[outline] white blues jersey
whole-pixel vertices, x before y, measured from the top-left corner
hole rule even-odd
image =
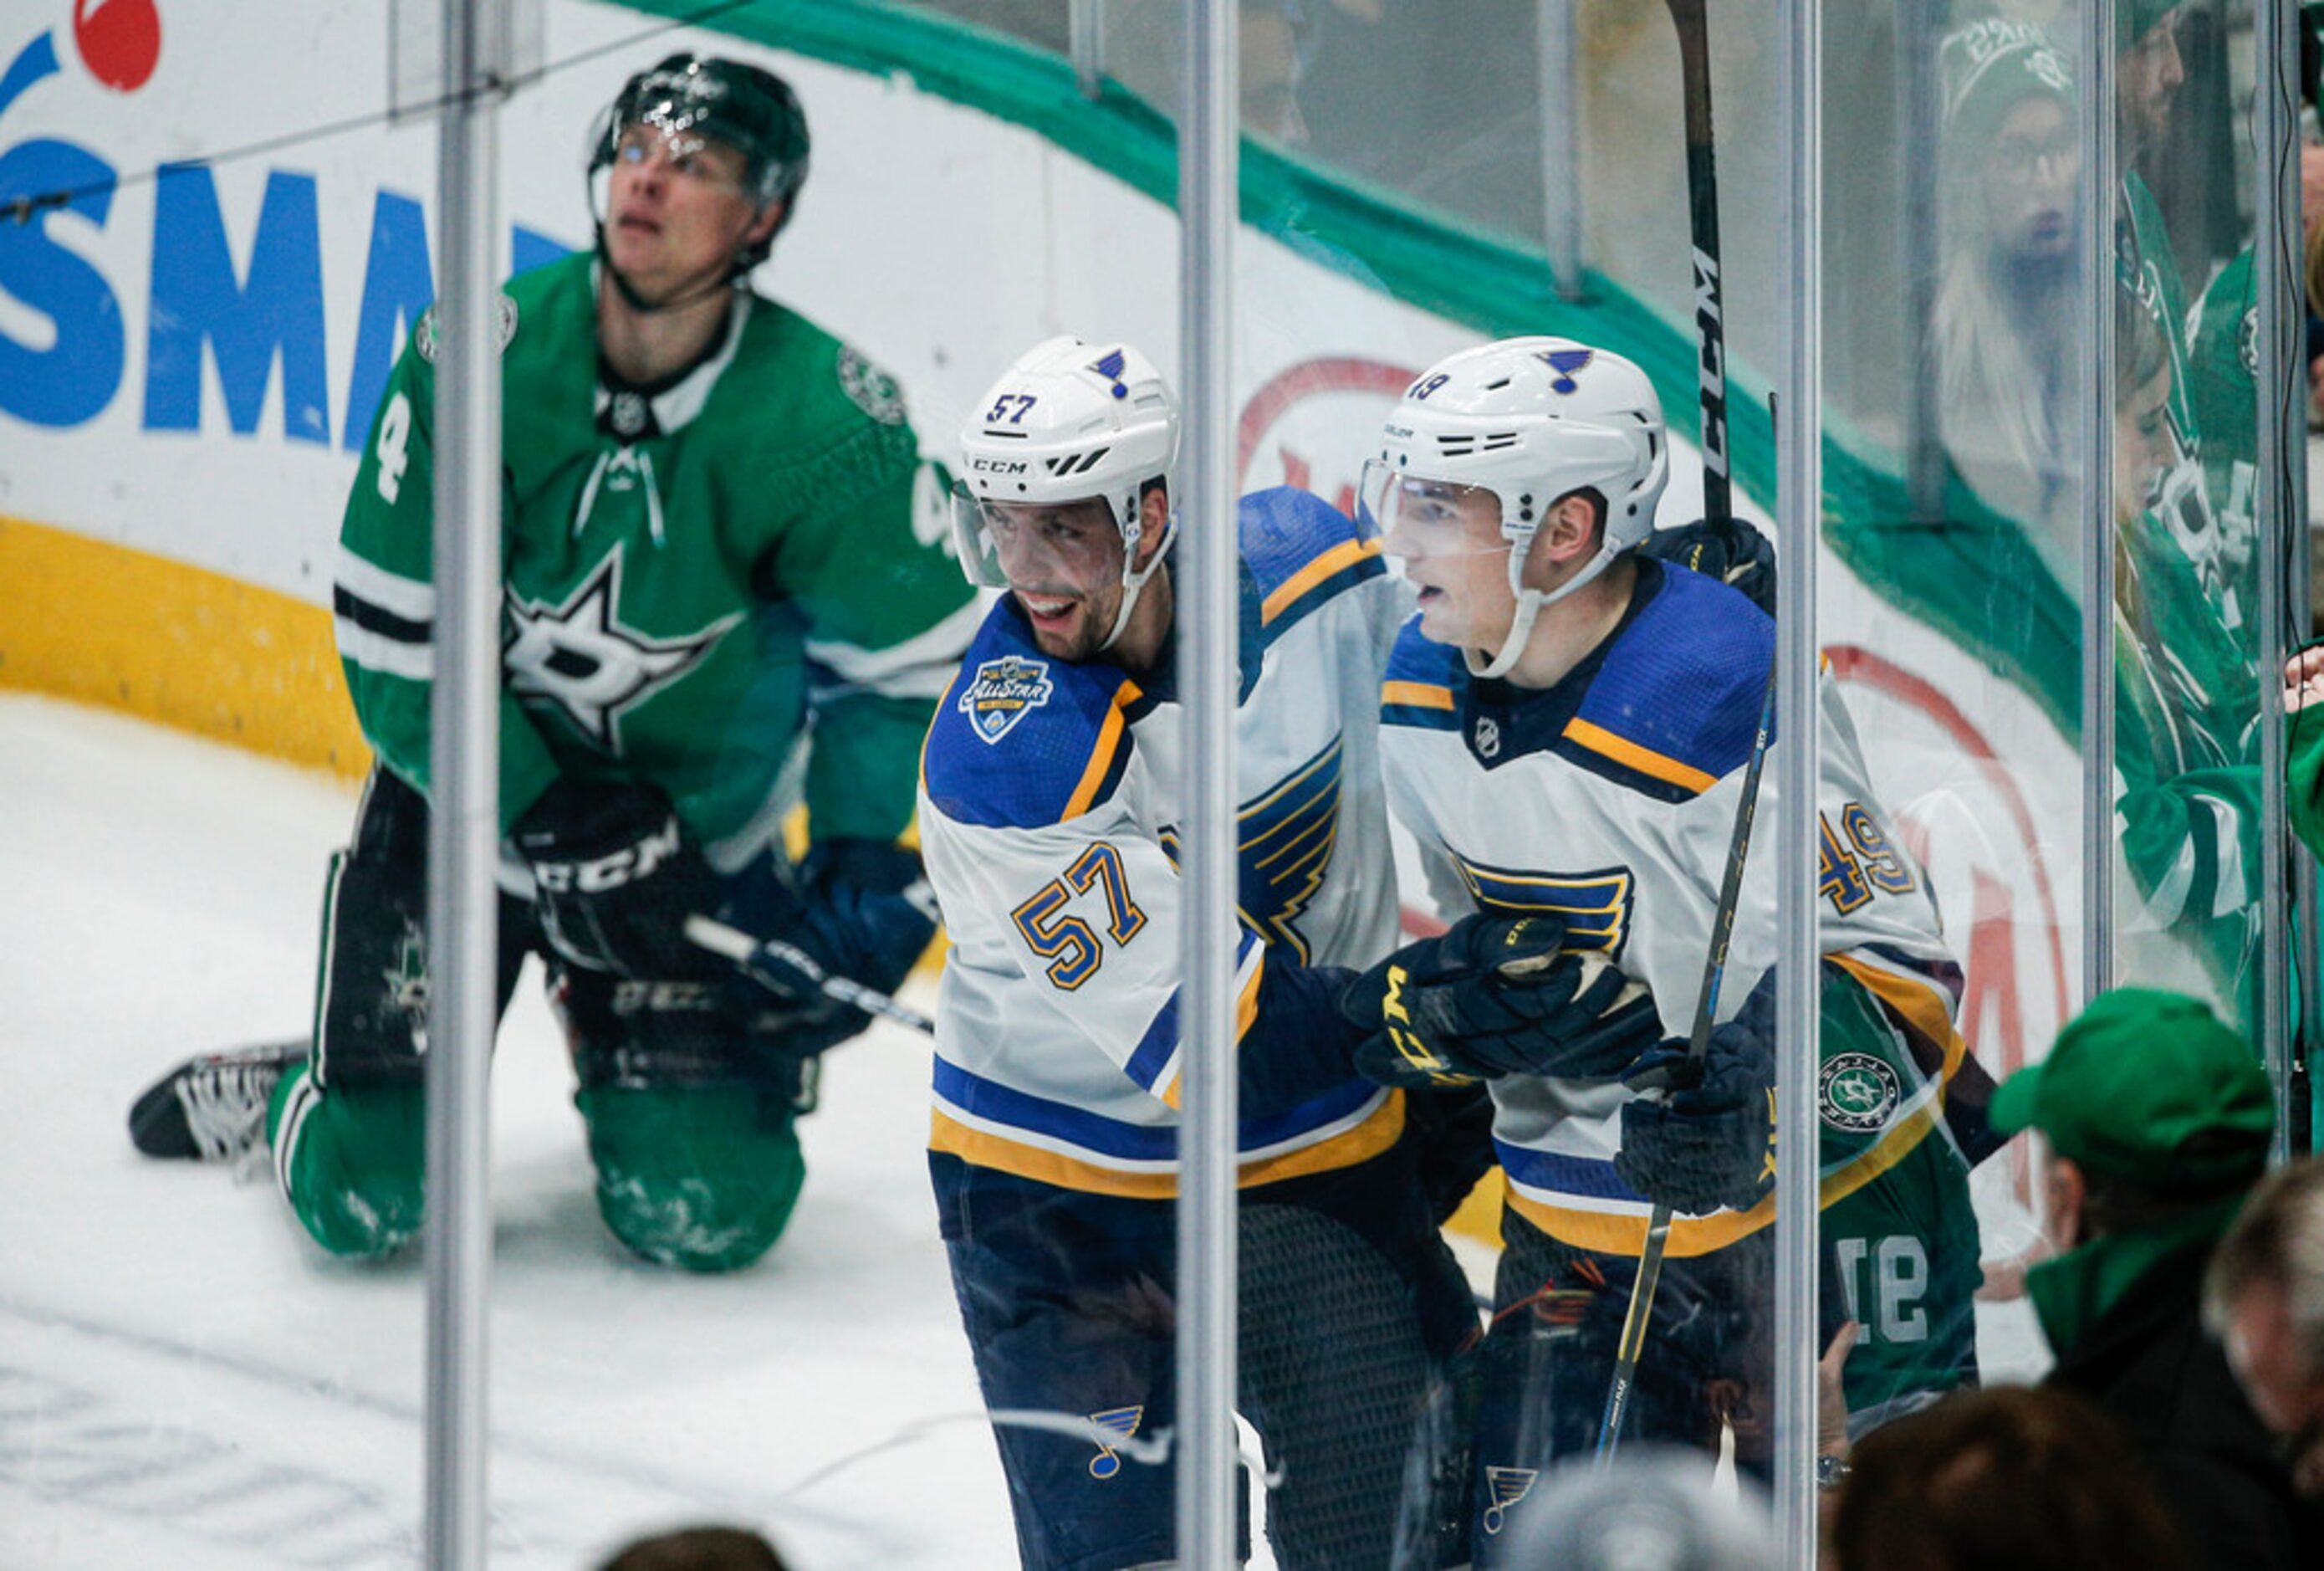
[[[1080,1191],[1158,1198],[1175,1195],[1180,1075],[1178,842],[1184,715],[1166,671],[1138,679],[1103,660],[1074,664],[1043,655],[1010,596],[993,605],[934,723],[924,754],[919,816],[923,855],[945,914],[950,946],[937,1012],[932,1147],[975,1164]],[[1368,966],[1394,947],[1398,913],[1379,759],[1378,686],[1401,605],[1378,548],[1337,511],[1304,492],[1277,488],[1240,504],[1242,626],[1238,718],[1240,830],[1239,1033],[1249,1032],[1268,961]],[[1350,1165],[1393,1145],[1404,1122],[1401,1095],[1352,1077],[1243,1123],[1241,1181],[1247,1186]]]
[[[1688,569],[1639,558],[1634,602],[1613,634],[1555,687],[1539,691],[1472,679],[1458,649],[1425,641],[1416,620],[1401,630],[1383,687],[1383,749],[1392,808],[1419,841],[1445,911],[1554,912],[1569,923],[1570,943],[1598,947],[1653,992],[1666,1032],[1685,1037],[1696,1006],[1742,783],[1764,702],[1775,626],[1740,594]],[[1967,1050],[1953,1026],[1959,981],[1918,868],[1892,835],[1868,788],[1852,727],[1828,677],[1821,691],[1822,948],[1876,999],[1893,1039],[1877,1044],[1897,1087],[1870,1139],[1824,1148],[1826,1206],[1895,1164],[1937,1126],[1943,1086]],[[1642,1246],[1651,1204],[1614,1176],[1622,1105],[1632,1095],[1619,1084],[1514,1077],[1494,1081],[1496,1142],[1516,1209],[1540,1229],[1573,1246],[1635,1255]],[[1775,959],[1776,745],[1771,745],[1717,1017],[1731,1020]],[[1750,1212],[1678,1218],[1669,1242],[1674,1255],[1700,1254],[1750,1232],[1772,1217],[1772,1197]]]

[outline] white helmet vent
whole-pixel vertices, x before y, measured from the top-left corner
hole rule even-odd
[[[1111,446],[1095,448],[1085,454],[1076,455],[1070,454],[1047,460],[1047,467],[1054,476],[1063,478],[1091,470],[1111,451]]]
[[[1521,433],[1515,431],[1494,431],[1479,435],[1466,432],[1440,434],[1437,439],[1440,454],[1447,457],[1463,457],[1517,447],[1521,439]]]

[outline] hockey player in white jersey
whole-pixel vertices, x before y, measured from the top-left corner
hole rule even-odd
[[[1173,685],[1170,476],[1178,422],[1170,390],[1136,349],[1065,337],[1030,350],[984,395],[964,433],[954,523],[964,566],[978,582],[1004,587],[936,719],[925,753],[918,822],[951,943],[937,1012],[931,1167],[957,1292],[988,1406],[1070,1419],[1081,1432],[996,1421],[1025,1566],[1097,1570],[1172,1559],[1173,1471],[1114,1448],[1171,1423],[1179,1041],[1176,840],[1181,819],[1182,708]],[[1399,1513],[1416,1425],[1430,1382],[1478,1323],[1415,1174],[1409,1097],[1354,1073],[1355,1031],[1334,1011],[1350,970],[1380,961],[1395,943],[1397,910],[1379,772],[1377,687],[1399,611],[1377,542],[1314,496],[1277,489],[1243,499],[1239,511],[1243,615],[1238,701],[1242,1393],[1239,1402],[1285,1475],[1268,1501],[1268,1532],[1280,1565],[1322,1567],[1458,1563],[1461,1548],[1434,1541],[1444,1502]],[[1589,988],[1581,965],[1556,962],[1564,987],[1477,987],[1518,1014],[1628,1037],[1631,1054],[1661,1033],[1642,1008],[1600,1022],[1620,984]],[[1448,1459],[1424,1455],[1408,1475],[1425,1479]]]
[[[1667,437],[1652,384],[1623,357],[1563,339],[1530,337],[1461,352],[1423,373],[1390,415],[1360,489],[1364,508],[1419,595],[1383,683],[1383,752],[1393,809],[1420,841],[1446,914],[1487,910],[1563,923],[1566,945],[1600,954],[1652,991],[1668,1036],[1683,1037],[1696,1006],[1740,790],[1774,656],[1774,624],[1741,595],[1709,578],[1641,554],[1667,474]],[[1628,1067],[1572,1054],[1550,1075],[1508,1074],[1397,1017],[1396,1000],[1358,989],[1348,1003],[1365,1024],[1397,1025],[1409,1077],[1490,1076],[1497,1151],[1510,1183],[1477,1455],[1480,1566],[1542,1468],[1593,1444],[1649,1211],[1660,1200],[1678,1213],[1631,1407],[1631,1435],[1711,1446],[1725,1418],[1748,1463],[1766,1386],[1774,1093],[1772,1003],[1776,860],[1764,847],[1750,859],[1702,1080],[1662,1098],[1637,1089],[1671,1077],[1685,1044],[1674,1040]],[[1965,1177],[1989,1146],[1972,1080],[1988,1090],[1954,1026],[1960,978],[1919,870],[1888,829],[1835,688],[1821,695],[1822,1071],[1817,1087],[1827,1243],[1825,1331],[1837,1329],[1843,1298],[1863,1331],[1848,1369],[1850,1405],[1861,1422],[1972,1378],[1978,1245]],[[1967,1151],[1945,1121],[1960,1115]]]

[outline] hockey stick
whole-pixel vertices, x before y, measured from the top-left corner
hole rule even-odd
[[[1666,0],[1677,31],[1681,57],[1692,248],[1692,298],[1698,337],[1701,425],[1700,444],[1703,465],[1704,517],[1713,524],[1729,522],[1732,513],[1729,457],[1721,268],[1705,0]]]
[[[1748,850],[1764,762],[1775,720],[1776,665],[1771,655],[1769,679],[1742,786],[1700,995],[1691,1028],[1686,1065],[1699,1067],[1706,1056]],[[1667,1245],[1674,1213],[1668,1203],[1657,1202],[1653,1207],[1617,1350],[1617,1363],[1609,1386],[1596,1450],[1597,1462],[1602,1466],[1614,1454],[1631,1391]]]
[[[777,939],[761,940],[703,914],[687,916],[683,928],[687,938],[704,949],[730,960],[771,993],[787,991],[761,978],[751,970],[749,961],[764,950],[815,984],[825,996],[837,1003],[931,1035],[936,1031],[933,1020],[847,976],[827,974],[816,961],[798,947]]]
[[[1704,0],[1667,0],[1679,35],[1684,101],[1697,328],[1701,347],[1705,516],[1716,523],[1731,516],[1726,448],[1723,319],[1720,303],[1717,199]],[[1699,1067],[1707,1054],[1751,836],[1766,753],[1774,726],[1778,664],[1771,658],[1759,720],[1743,781],[1698,1002],[1692,1022],[1686,1064]],[[1595,1454],[1599,1466],[1609,1462],[1617,1449],[1665,1254],[1674,1211],[1659,1201],[1653,1207],[1621,1332]]]

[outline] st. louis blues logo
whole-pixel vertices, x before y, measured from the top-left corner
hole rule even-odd
[[[1494,1466],[1485,1468],[1488,1489],[1491,1502],[1481,1515],[1482,1525],[1489,1535],[1498,1535],[1505,1527],[1507,1511],[1526,1496],[1537,1478],[1538,1471],[1534,1469]]]
[[[980,663],[971,683],[957,701],[957,709],[969,718],[978,735],[989,744],[997,744],[1025,715],[1047,703],[1054,692],[1054,684],[1048,678],[1047,662],[1012,655]]]
[[[1126,369],[1126,354],[1121,348],[1115,348],[1091,365],[1091,369],[1111,383],[1111,393],[1115,399],[1127,398],[1128,389],[1122,379]]]
[[[1337,735],[1318,753],[1256,799],[1238,809],[1238,917],[1268,943],[1283,943],[1302,964],[1311,956],[1307,939],[1294,924],[1316,895],[1332,864],[1340,821],[1343,739]],[[1157,836],[1175,869],[1179,864],[1181,833],[1176,825],[1165,825]]]
[[[1089,1414],[1090,1421],[1101,1429],[1120,1440],[1127,1440],[1135,1435],[1142,1419],[1143,1408],[1141,1404]],[[1089,1462],[1088,1471],[1094,1479],[1109,1479],[1119,1473],[1122,1465],[1120,1457],[1109,1445],[1099,1443],[1097,1455]]]
[[[1577,374],[1589,365],[1594,356],[1594,350],[1582,347],[1545,351],[1538,356],[1556,374],[1551,384],[1553,391],[1560,394],[1571,394],[1578,390]]]

